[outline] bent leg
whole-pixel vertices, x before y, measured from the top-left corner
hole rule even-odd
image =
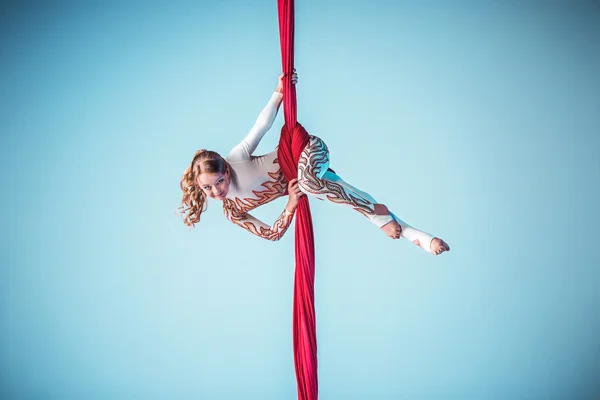
[[[305,194],[313,196],[321,200],[327,200],[332,202],[350,207],[372,220],[376,217],[380,217],[377,222],[378,226],[382,226],[393,219],[390,214],[377,216],[374,206],[376,202],[371,196],[353,187],[345,182],[336,174],[331,170],[328,169],[330,160],[327,145],[319,138],[314,136],[310,136],[309,142],[302,153],[298,163],[298,179],[299,187]]]
[[[311,136],[308,144],[301,155],[298,164],[298,181],[300,189],[305,193],[321,200],[325,200],[351,208],[363,215],[380,228],[393,220],[399,224],[402,230],[401,236],[420,246],[430,253],[430,245],[434,237],[407,224],[392,213],[388,212],[386,207],[380,204],[370,195],[347,183],[338,175],[328,168],[330,160],[327,146],[319,137]]]

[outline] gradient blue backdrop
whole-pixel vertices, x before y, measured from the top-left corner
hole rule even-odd
[[[356,212],[312,201],[317,247],[316,295],[321,399],[597,399],[600,394],[600,262],[596,239],[600,199],[600,5],[593,1],[377,1],[301,0],[296,7],[296,47],[299,121],[330,145],[333,168],[349,181],[372,194],[408,222],[447,240],[453,251],[441,257],[432,257],[405,240],[392,242]],[[0,398],[5,399],[295,399],[296,393],[292,353],[293,234],[274,244],[260,239],[224,220],[219,204],[212,202],[200,225],[190,232],[174,213],[181,200],[178,180],[197,148],[209,148],[225,153],[246,134],[274,89],[281,65],[275,1],[227,1],[176,3],[3,3],[0,10],[0,157],[2,177],[0,263]],[[269,152],[277,143],[282,113],[258,149]],[[283,198],[254,214],[272,222],[286,202]]]

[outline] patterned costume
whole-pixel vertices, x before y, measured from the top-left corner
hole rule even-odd
[[[255,208],[287,194],[287,182],[279,166],[277,158],[277,150],[261,156],[252,156],[260,141],[273,124],[283,97],[281,93],[275,92],[259,116],[254,126],[244,140],[232,149],[226,159],[237,176],[237,185],[231,185],[223,204],[225,214],[229,220],[256,235],[271,240],[279,240],[292,222],[293,214],[285,209],[271,227],[248,213]],[[302,192],[322,200],[326,200],[352,208],[366,217],[377,226],[381,227],[395,219],[402,228],[401,236],[412,241],[418,240],[422,247],[428,251],[433,236],[412,227],[392,214],[376,215],[375,208],[376,200],[368,194],[361,191],[344,181],[329,168],[329,152],[324,142],[316,136],[310,136],[310,140],[303,152],[298,164],[298,183]]]

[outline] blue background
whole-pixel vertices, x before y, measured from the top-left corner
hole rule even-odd
[[[316,290],[320,399],[597,399],[600,394],[600,262],[596,239],[600,198],[600,3],[592,1],[382,1],[301,0],[296,6],[296,55],[299,121],[329,144],[333,168],[349,182],[370,193],[406,221],[448,241],[453,251],[435,258],[405,240],[392,241],[360,215],[324,202],[312,201],[317,244]],[[292,352],[293,234],[274,244],[258,238],[226,221],[218,203],[212,202],[196,229],[189,231],[174,212],[182,200],[178,181],[197,148],[208,148],[225,153],[245,136],[273,91],[281,68],[276,2],[229,0],[179,3],[3,3],[0,13],[0,158],[2,178],[0,262],[0,398],[13,399],[295,399],[296,391]],[[283,198],[253,213],[270,224],[284,207]],[[283,112],[261,144],[258,153],[270,152],[276,145]]]

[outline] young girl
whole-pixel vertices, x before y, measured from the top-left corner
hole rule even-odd
[[[436,256],[450,249],[447,243],[407,224],[390,212],[385,205],[377,203],[374,198],[342,180],[329,166],[329,153],[324,141],[312,135],[301,156],[298,165],[298,178],[287,183],[278,164],[277,150],[262,156],[254,156],[253,154],[261,139],[272,126],[283,98],[282,73],[275,91],[245,139],[231,150],[225,159],[215,152],[207,150],[197,150],[189,167],[185,170],[180,185],[183,192],[182,204],[180,208],[184,223],[192,228],[199,221],[201,213],[206,210],[207,197],[222,201],[226,217],[234,223],[260,237],[275,241],[281,238],[290,225],[300,197],[306,194],[354,209],[366,217],[392,239],[404,237]],[[253,217],[249,212],[254,209],[286,194],[289,195],[287,205],[274,223],[270,226]],[[297,77],[294,73],[292,84],[297,83]]]

